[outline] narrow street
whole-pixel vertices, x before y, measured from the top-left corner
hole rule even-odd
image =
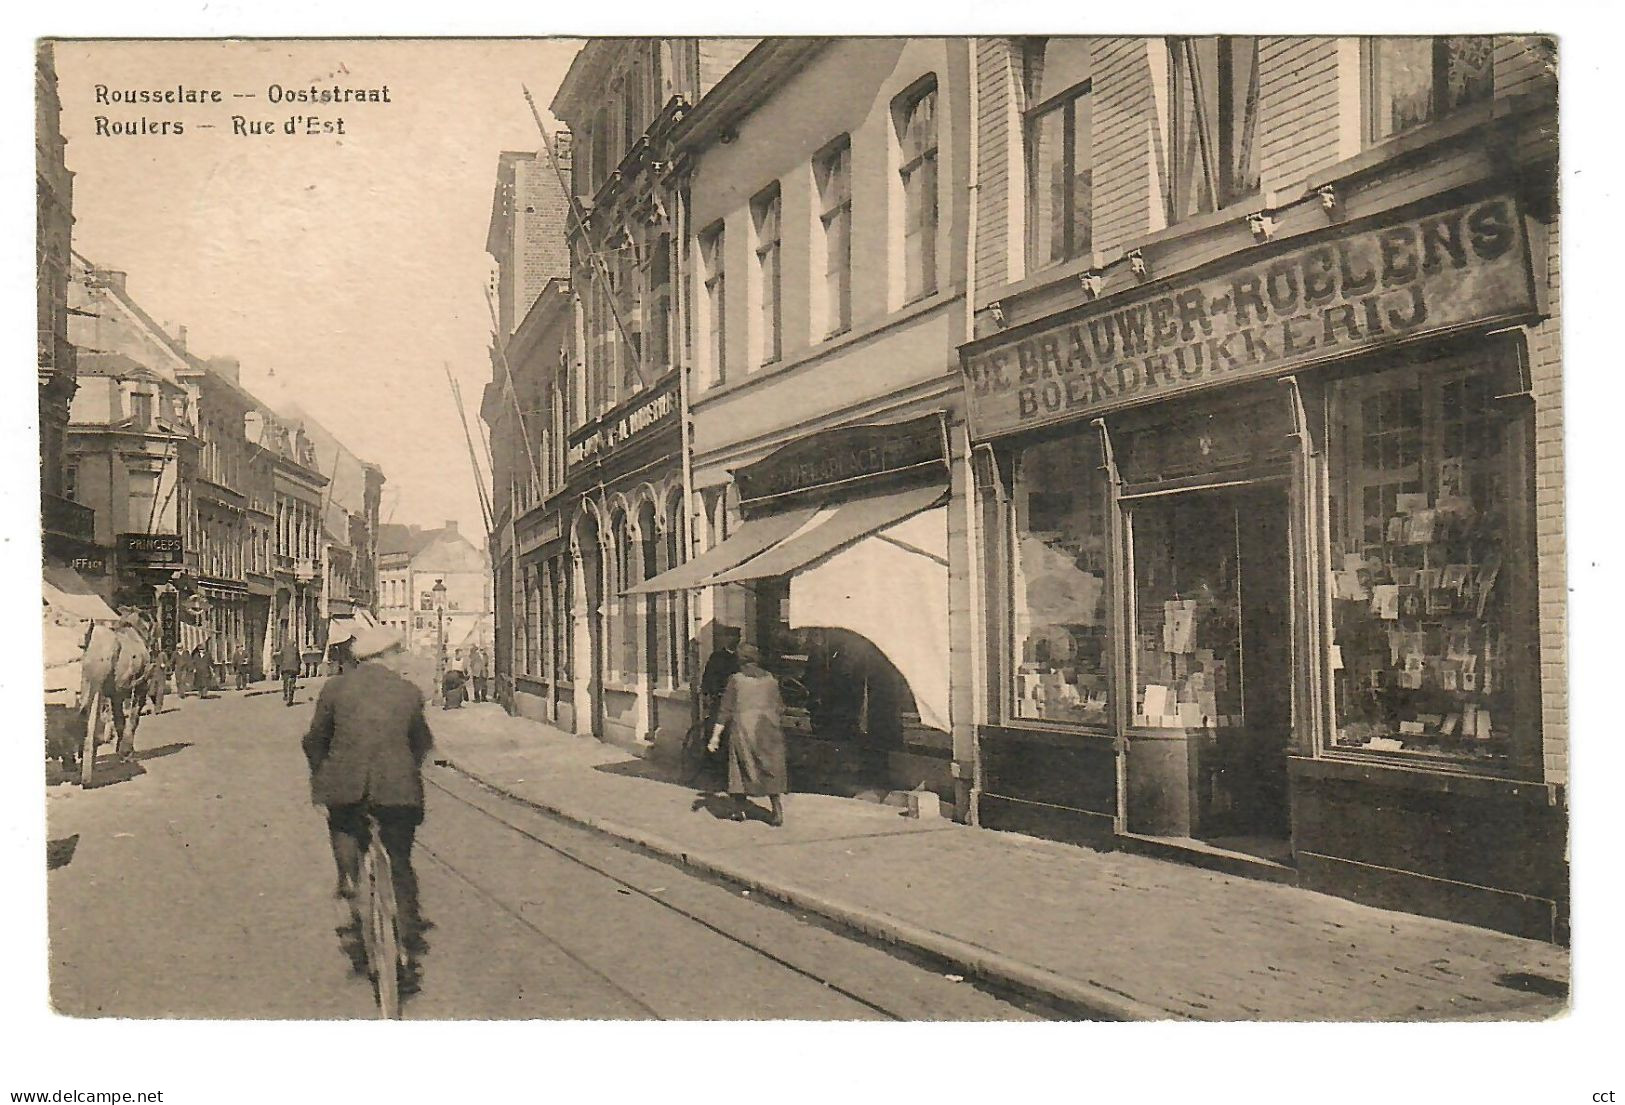
[[[52,1002],[64,1015],[203,1018],[358,1018],[375,1016],[368,982],[353,973],[337,937],[345,908],[332,898],[332,865],[320,812],[309,804],[300,741],[318,683],[307,680],[290,710],[270,684],[201,700],[169,698],[164,714],[142,721],[136,769],[105,768],[109,782],[86,791],[60,784],[48,792]],[[429,768],[427,817],[416,854],[425,915],[433,921],[421,990],[405,1007],[409,1018],[1028,1020],[1044,1014],[826,929],[819,924],[484,790],[443,766]]]

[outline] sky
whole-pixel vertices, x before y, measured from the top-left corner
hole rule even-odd
[[[382,466],[387,480],[381,514],[391,521],[432,526],[454,519],[471,537],[484,532],[470,457],[446,377],[447,365],[458,382],[476,435],[480,397],[490,373],[490,317],[484,290],[493,263],[485,247],[499,152],[539,149],[539,137],[521,88],[528,87],[551,130],[558,126],[546,109],[578,46],[573,40],[333,40],[61,43],[56,51],[67,162],[74,175],[74,248],[100,267],[126,271],[131,296],[172,333],[183,324],[193,353],[240,359],[243,385],[273,406],[293,398],[362,458]],[[270,85],[307,90],[315,87],[389,88],[390,103],[271,103]],[[99,103],[96,85],[119,90],[218,89],[221,104]],[[180,120],[183,134],[97,134],[97,116],[111,124]],[[344,133],[286,134],[282,128],[293,115],[343,121]],[[276,124],[269,135],[234,135],[231,116]]]

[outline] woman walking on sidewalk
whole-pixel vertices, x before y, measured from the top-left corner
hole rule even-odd
[[[746,796],[767,796],[771,802],[770,825],[783,825],[782,795],[787,791],[786,751],[782,727],[783,704],[776,678],[760,666],[760,652],[751,642],[738,645],[739,670],[728,679],[708,746],[712,753],[718,749],[724,729],[729,732],[728,791],[740,807],[731,815],[732,820],[745,821],[755,809]]]

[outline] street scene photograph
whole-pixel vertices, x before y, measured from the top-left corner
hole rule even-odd
[[[1527,34],[37,40],[34,53],[43,692],[38,767],[45,822],[43,967],[55,1033],[88,1021],[1535,1022],[1571,1015],[1570,749],[1557,37]]]

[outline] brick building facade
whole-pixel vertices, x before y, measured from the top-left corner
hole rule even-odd
[[[1550,43],[1530,38],[1260,38],[980,39],[974,340],[962,355],[982,500],[989,675],[975,791],[979,823],[1174,854],[1383,904],[1551,938],[1565,927],[1566,693],[1564,659],[1555,84]]]

